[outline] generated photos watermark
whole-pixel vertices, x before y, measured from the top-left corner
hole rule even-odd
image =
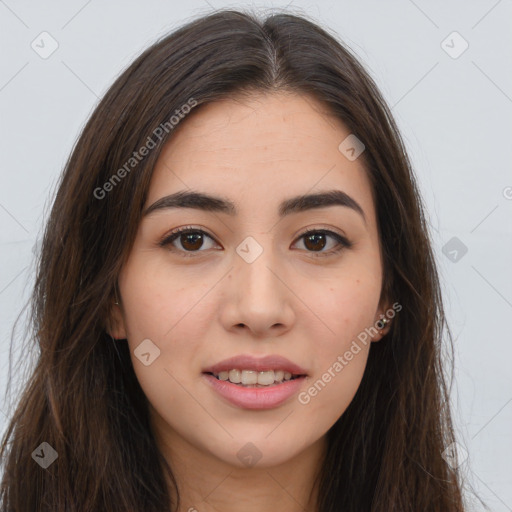
[[[100,200],[106,197],[107,193],[111,192],[117,184],[129,174],[132,169],[150,153],[150,150],[156,147],[158,141],[153,140],[153,136],[157,139],[161,141],[165,134],[168,134],[198,103],[194,98],[190,98],[187,102],[178,109],[175,110],[175,115],[170,116],[169,120],[161,124],[153,130],[152,135],[148,136],[145,144],[140,147],[138,151],[134,151],[131,157],[100,187],[95,188],[93,192],[94,197]]]
[[[390,320],[396,316],[396,314],[402,310],[402,305],[396,302],[385,312],[384,317],[380,319],[376,321],[374,325],[365,329],[357,335],[357,340],[353,340],[349,349],[345,351],[343,355],[339,355],[336,360],[319,379],[305,391],[299,393],[298,398],[299,403],[303,405],[310,403],[311,399],[316,396],[320,391],[324,389],[329,382],[346,367],[356,354],[360,352],[362,348],[360,344],[367,345],[373,336],[377,335],[384,326],[383,318],[385,318]]]

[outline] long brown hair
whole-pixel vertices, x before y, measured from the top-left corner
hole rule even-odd
[[[1,488],[2,512],[50,511],[55,512],[178,510],[179,498],[171,470],[157,447],[150,428],[147,400],[135,376],[126,342],[114,342],[105,331],[116,290],[117,276],[133,245],[156,159],[173,132],[168,120],[193,102],[194,108],[232,95],[282,90],[310,95],[325,104],[365,145],[364,163],[372,184],[384,260],[383,295],[404,306],[393,321],[390,333],[379,343],[373,343],[361,385],[348,408],[327,433],[328,451],[317,481],[319,488],[318,512],[408,511],[463,512],[462,476],[445,461],[441,453],[455,440],[450,416],[449,397],[441,349],[446,326],[438,278],[422,204],[408,156],[394,120],[374,82],[348,48],[310,20],[291,14],[274,14],[261,21],[255,15],[227,9],[194,20],[147,48],[115,81],[91,115],[65,165],[42,242],[30,314],[37,359],[3,439],[1,453],[5,469]],[[32,453],[45,441],[59,456],[46,470],[36,463]],[[151,139],[151,149],[135,163],[130,158]],[[167,477],[173,484],[176,500],[167,485]]]

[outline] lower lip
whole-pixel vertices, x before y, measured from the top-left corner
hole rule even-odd
[[[243,387],[232,383],[228,381],[222,381],[209,374],[203,374],[207,381],[213,388],[218,393],[232,404],[238,407],[248,409],[271,409],[279,406],[298,392],[305,380],[305,376],[288,381],[266,387],[256,388]]]

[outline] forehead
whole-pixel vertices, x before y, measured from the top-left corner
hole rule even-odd
[[[316,190],[337,188],[353,196],[371,216],[373,212],[371,186],[361,157],[351,162],[339,149],[340,143],[350,135],[350,130],[323,105],[309,96],[281,92],[225,99],[197,107],[177,126],[157,161],[150,187],[147,205],[167,194],[189,188],[211,192],[230,197],[241,206],[259,201],[310,193]]]

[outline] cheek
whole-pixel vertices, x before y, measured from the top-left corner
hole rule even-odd
[[[322,423],[332,424],[341,416],[352,400],[361,382],[365,369],[371,342],[370,329],[374,324],[380,295],[380,282],[370,276],[361,273],[360,277],[345,277],[330,281],[328,287],[311,288],[307,301],[315,306],[312,309],[318,318],[311,313],[304,321],[314,325],[315,329],[309,328],[309,336],[315,340],[315,360],[314,375],[309,385],[298,401],[308,409],[308,416]]]
[[[181,282],[148,276],[138,279],[133,273],[130,277],[129,286],[124,289],[123,298],[125,313],[126,331],[132,362],[137,379],[150,403],[160,414],[171,411],[187,409],[190,405],[190,395],[186,392],[191,380],[191,374],[197,370],[198,376],[200,372],[197,368],[197,356],[201,349],[201,340],[211,322],[209,308],[204,284],[196,284],[192,279],[186,287]],[[139,349],[144,346],[144,350]]]
[[[175,275],[173,279],[166,278],[166,269],[159,265],[145,266],[135,258],[128,262],[118,279],[123,299],[125,328],[134,369],[139,382],[150,402],[172,404],[176,402],[178,394],[169,391],[180,387],[180,382],[185,383],[197,366],[197,355],[200,350],[201,338],[207,330],[210,322],[207,290],[207,283],[183,274]]]
[[[308,304],[316,315],[316,319],[313,324],[317,330],[315,338],[321,345],[321,354],[332,353],[332,350],[345,350],[347,345],[367,328],[374,324],[380,298],[381,288],[381,281],[368,272],[344,271],[342,275],[332,278],[322,286],[318,283],[305,283]],[[311,313],[308,317],[311,323]]]
[[[360,385],[365,370],[369,347],[359,343],[360,346],[344,351],[334,351],[328,361],[310,381],[303,391],[298,396],[298,401],[302,406],[304,415],[313,430],[327,431],[344,413],[353,399]]]
[[[136,344],[138,339],[151,338],[163,349],[176,338],[176,334],[186,328],[190,333],[189,340],[192,344],[197,338],[190,329],[200,332],[206,322],[204,302],[208,302],[207,292],[211,288],[206,281],[197,278],[197,272],[191,272],[187,269],[179,272],[171,272],[168,264],[159,257],[148,258],[142,253],[127,263],[119,279],[123,298],[125,323],[128,337],[131,343]],[[173,347],[178,348],[173,342]]]

